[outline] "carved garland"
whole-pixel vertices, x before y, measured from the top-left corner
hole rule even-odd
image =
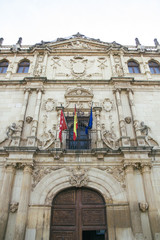
[[[98,168],[101,170],[105,171],[110,174],[120,183],[123,188],[126,188],[125,179],[125,175],[123,167],[119,166],[99,166]]]
[[[62,168],[63,167],[56,166],[54,167],[35,167],[37,168],[33,171],[33,175],[32,190],[33,190],[43,177],[47,175],[48,174],[49,174],[53,171],[55,171]]]

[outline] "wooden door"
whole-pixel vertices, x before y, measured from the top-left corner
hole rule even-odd
[[[106,212],[105,205],[104,201],[101,195],[97,192],[91,189],[85,188],[71,188],[63,191],[58,194],[53,200],[51,218],[51,225],[50,240],[82,240],[83,236],[89,231],[94,232],[102,230],[106,232],[104,239],[107,240]],[[98,237],[94,239],[99,239]]]

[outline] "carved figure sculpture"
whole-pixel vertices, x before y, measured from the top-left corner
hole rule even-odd
[[[16,125],[16,123],[12,123],[11,125],[7,127],[6,132],[3,134],[4,133],[0,134],[2,137],[0,139],[0,143],[2,143],[9,139],[11,139],[12,135],[15,134],[15,133],[20,131],[19,126]]]
[[[102,139],[105,144],[110,148],[113,149],[117,149],[118,147],[118,141],[117,141],[115,133],[108,130],[105,130],[105,127],[103,123],[102,125]]]
[[[149,206],[147,202],[140,202],[139,204],[139,208],[142,212],[146,212],[148,210]]]
[[[12,136],[14,132],[15,133],[17,130],[18,132],[17,128],[16,123],[12,123],[11,125],[7,127],[7,129],[6,134],[8,138]]]
[[[17,202],[12,202],[14,203],[10,204],[10,212],[15,213],[18,209],[18,207],[19,203]]]
[[[49,148],[54,142],[55,140],[56,139],[54,134],[50,128],[46,134],[46,132],[42,135],[43,139],[38,141],[39,145],[39,148],[42,150]]]
[[[141,122],[140,125],[140,127],[136,130],[140,130],[142,135],[145,137],[145,140],[148,145],[151,146],[157,145],[158,147],[158,143],[153,139],[151,135],[149,135],[149,131],[151,131],[150,127],[148,127],[148,126],[143,123],[145,122]]]

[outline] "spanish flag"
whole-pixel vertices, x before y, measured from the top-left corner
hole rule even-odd
[[[74,121],[73,134],[73,140],[75,141],[77,137],[78,121],[77,118],[76,107],[75,105]]]

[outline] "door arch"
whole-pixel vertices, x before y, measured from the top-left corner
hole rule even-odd
[[[50,234],[50,240],[107,240],[107,232],[106,213],[106,209],[104,200],[100,193],[90,188],[69,188],[62,191],[56,195],[52,202]]]

